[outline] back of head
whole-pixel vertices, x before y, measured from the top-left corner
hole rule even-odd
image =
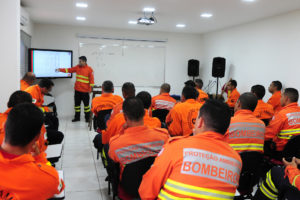
[[[288,98],[292,104],[293,103],[298,102],[299,96],[298,90],[294,88],[286,88],[283,95],[287,97],[288,97]]]
[[[195,82],[196,86],[200,89],[202,89],[203,85],[203,81],[200,79],[196,79]]]
[[[143,103],[140,98],[135,97],[131,97],[126,99],[125,100],[123,103],[123,112],[124,114],[129,120],[137,122],[143,119],[145,112]]]
[[[230,109],[227,104],[221,101],[217,100],[208,99],[201,108],[200,110],[199,117],[202,117],[204,121],[206,128],[211,129],[211,130],[221,134],[224,135],[228,128],[230,123],[231,117],[231,113]]]
[[[107,93],[113,93],[114,87],[114,86],[112,82],[113,81],[106,80],[108,81],[104,81],[102,85],[102,90]]]
[[[186,98],[184,99],[197,99],[198,95],[198,91],[193,87],[189,86],[185,86],[182,91],[182,95]]]
[[[25,82],[33,83],[34,82],[36,78],[34,73],[32,72],[28,72],[23,76],[22,80],[27,81]]]
[[[241,105],[241,109],[244,109],[254,111],[257,105],[258,100],[256,96],[252,93],[250,92],[246,92],[248,93],[244,93],[240,96],[238,101],[239,101]]]
[[[44,122],[43,118],[43,114],[40,109],[33,104],[31,103],[21,103],[23,104],[16,105],[10,112],[7,119],[5,127],[5,142],[13,146],[25,147],[27,145],[31,142],[40,134],[41,128]]]
[[[18,90],[20,91],[16,91],[11,95],[7,104],[8,108],[11,108],[19,104],[24,103],[32,103],[32,98],[30,94],[26,92],[22,91]]]
[[[87,62],[87,60],[86,56],[81,56],[80,55],[79,60],[81,60],[85,62]]]
[[[253,87],[252,85],[251,92],[254,93],[259,100],[263,99],[263,98],[265,95],[265,87],[261,85],[254,85]]]
[[[164,83],[163,85],[162,83],[160,90],[161,88],[161,92],[168,93],[170,93],[171,87],[168,83]]]
[[[122,89],[123,94],[126,94],[127,97],[134,97],[135,95],[135,88],[134,84],[130,82],[127,82],[123,84]]]
[[[237,86],[237,81],[235,80],[230,80],[229,82],[231,86],[233,86],[235,89]]]
[[[145,109],[149,109],[151,105],[151,98],[152,98],[150,94],[151,93],[149,93],[145,91],[141,91],[143,92],[139,92],[136,96],[138,98],[142,101]]]
[[[273,81],[272,83],[274,87],[275,87],[277,91],[281,91],[282,89],[282,83],[279,81]]]
[[[189,80],[184,83],[186,87],[187,86],[196,87],[196,85],[194,81],[190,80]]]
[[[39,88],[44,88],[49,89],[54,86],[54,84],[52,80],[48,79],[44,79],[40,80],[40,81],[38,85],[41,87]]]

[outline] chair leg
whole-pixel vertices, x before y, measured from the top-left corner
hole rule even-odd
[[[109,179],[108,181],[108,195],[112,194],[111,193],[111,183]]]

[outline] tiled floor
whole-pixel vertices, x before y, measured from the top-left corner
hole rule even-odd
[[[84,121],[73,123],[72,124],[71,119],[67,118],[60,118],[60,130],[64,133],[65,137],[64,142],[63,153],[60,161],[56,164],[56,168],[64,170],[64,178],[66,187],[65,190],[65,200],[104,200],[113,199],[107,193],[107,184],[104,180],[106,176],[106,172],[102,165],[101,160],[96,160],[96,150],[93,146],[92,140],[96,134],[94,131],[88,131],[87,123],[83,122]]]

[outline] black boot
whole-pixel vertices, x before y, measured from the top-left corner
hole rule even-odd
[[[75,115],[74,119],[72,119],[72,122],[75,122],[80,121],[80,112],[76,112]]]
[[[90,119],[91,112],[85,112],[85,120],[87,123],[91,120]]]

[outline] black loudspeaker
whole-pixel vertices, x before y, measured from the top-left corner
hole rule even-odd
[[[188,61],[188,76],[192,76],[194,77],[199,76],[199,64],[200,64],[199,60],[192,60],[194,59]]]
[[[214,77],[223,78],[225,73],[225,71],[226,59],[221,57],[215,57],[213,60],[212,72],[212,76]]]

